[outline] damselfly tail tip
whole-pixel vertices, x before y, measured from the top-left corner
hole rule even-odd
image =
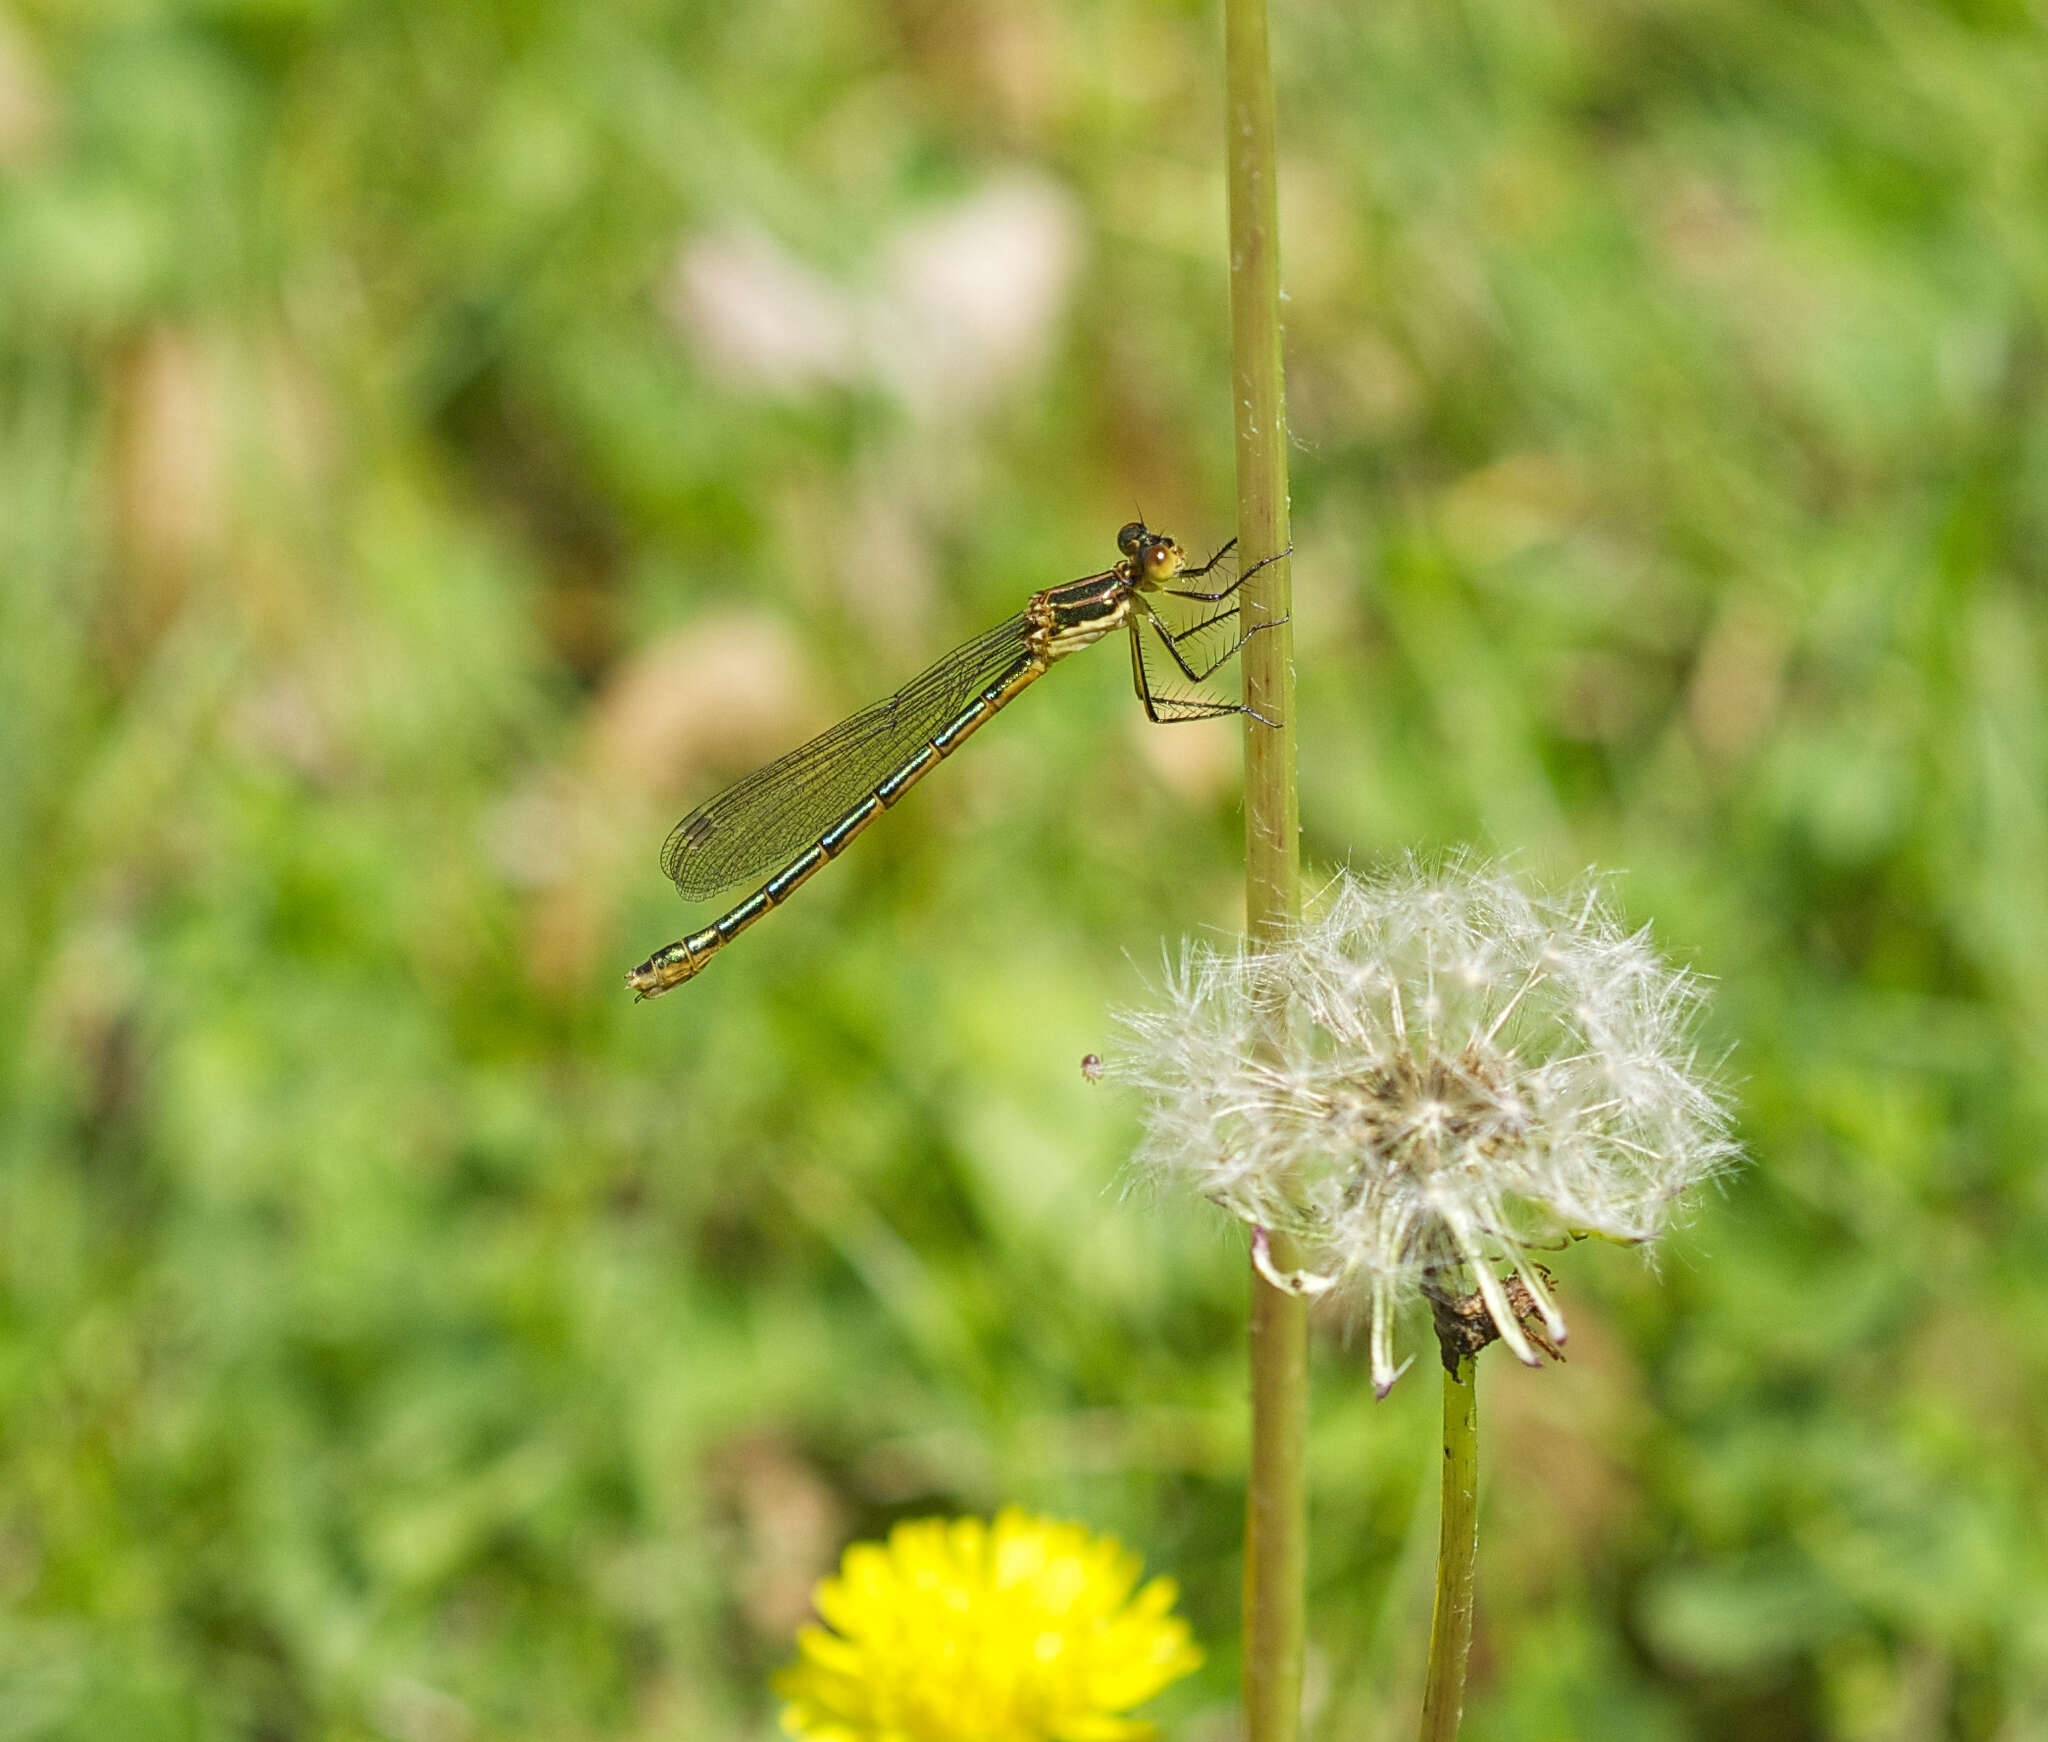
[[[703,963],[703,957],[676,945],[656,953],[625,974],[625,985],[636,993],[636,1002],[658,997],[694,976]]]

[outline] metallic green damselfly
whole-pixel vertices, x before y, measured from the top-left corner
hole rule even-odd
[[[705,927],[660,949],[625,976],[642,999],[656,997],[692,978],[736,936],[776,907],[993,716],[1057,662],[1123,626],[1128,630],[1135,690],[1150,720],[1163,724],[1252,712],[1241,704],[1158,693],[1146,663],[1147,630],[1188,681],[1207,679],[1265,624],[1240,632],[1221,654],[1198,670],[1183,649],[1200,633],[1239,617],[1235,596],[1247,577],[1278,558],[1269,556],[1215,592],[1166,584],[1207,576],[1233,547],[1234,539],[1206,563],[1191,568],[1179,542],[1133,521],[1117,535],[1122,558],[1106,571],[1042,590],[1014,617],[950,652],[896,692],[723,790],[678,822],[663,848],[662,869],[686,899],[699,900],[779,866],[751,895]],[[1148,596],[1157,593],[1218,607],[1198,622],[1172,630]]]

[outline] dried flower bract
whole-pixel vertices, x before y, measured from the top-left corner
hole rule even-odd
[[[1639,1244],[1662,1232],[1687,1191],[1734,1159],[1725,1103],[1690,1039],[1700,982],[1662,960],[1644,932],[1623,929],[1590,879],[1562,896],[1541,893],[1503,869],[1457,860],[1437,870],[1413,865],[1374,881],[1340,876],[1291,938],[1272,950],[1226,953],[1191,945],[1168,978],[1163,1006],[1122,1017],[1130,1043],[1113,1068],[1150,1100],[1138,1165],[1154,1177],[1188,1185],[1257,1230],[1253,1249],[1272,1281],[1309,1293],[1356,1288],[1370,1310],[1372,1379],[1381,1395],[1393,1384],[1392,1320],[1414,1296],[1479,1290],[1502,1340],[1526,1363],[1538,1360],[1508,1301],[1503,1276],[1522,1279],[1552,1340],[1563,1341],[1566,1326],[1526,1250],[1587,1233]],[[1302,1267],[1282,1275],[1267,1260],[1266,1229],[1288,1236]]]

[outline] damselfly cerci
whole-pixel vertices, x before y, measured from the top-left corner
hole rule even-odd
[[[1186,680],[1199,683],[1219,669],[1263,624],[1237,633],[1222,653],[1198,669],[1185,650],[1200,633],[1239,618],[1236,596],[1245,579],[1277,558],[1267,557],[1215,592],[1166,584],[1205,577],[1236,543],[1192,569],[1179,542],[1133,521],[1117,535],[1122,558],[1107,571],[1040,591],[1015,616],[949,653],[896,692],[718,793],[676,825],[663,848],[662,868],[686,899],[699,900],[776,867],[761,887],[711,924],[660,949],[625,976],[642,999],[658,996],[695,976],[721,948],[776,907],[965,740],[1058,661],[1123,626],[1128,630],[1135,690],[1150,720],[1165,724],[1252,711],[1237,703],[1162,695],[1153,688],[1146,657],[1148,630]],[[1147,595],[1153,592],[1217,607],[1179,630],[1171,628]]]

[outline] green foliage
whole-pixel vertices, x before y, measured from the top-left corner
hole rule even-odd
[[[652,862],[666,825],[715,782],[877,694],[1041,585],[1099,566],[1134,508],[1200,546],[1231,530],[1215,21],[1190,7],[657,6],[641,0],[41,0],[0,21],[0,1727],[7,1740],[765,1736],[768,1672],[841,1540],[911,1512],[1023,1503],[1117,1532],[1182,1581],[1210,1666],[1164,1705],[1184,1733],[1212,1735],[1231,1699],[1242,1428],[1241,1253],[1191,1212],[1118,1195],[1132,1112],[1076,1071],[1168,940],[1239,917],[1233,736],[1147,733],[1113,650],[1065,666],[697,985],[634,1009],[618,975],[686,924]],[[1563,1256],[1571,1365],[1491,1373],[1471,1737],[2019,1737],[2048,1722],[2042,1131],[2048,1115],[2048,338],[2048,33],[2020,4],[1393,2],[1277,10],[1306,847],[1313,864],[1470,840],[1549,870],[1626,867],[1623,900],[1709,975],[1755,1162],[1650,1271],[1617,1251]],[[1411,1727],[1426,1620],[1434,1384],[1375,1404],[1337,1326],[1316,1351],[1311,1734],[1392,1736]],[[1006,374],[917,305],[935,225],[1008,187],[991,298],[1070,246],[1077,276]],[[706,297],[721,270],[763,306],[766,259],[803,287],[773,376]]]

